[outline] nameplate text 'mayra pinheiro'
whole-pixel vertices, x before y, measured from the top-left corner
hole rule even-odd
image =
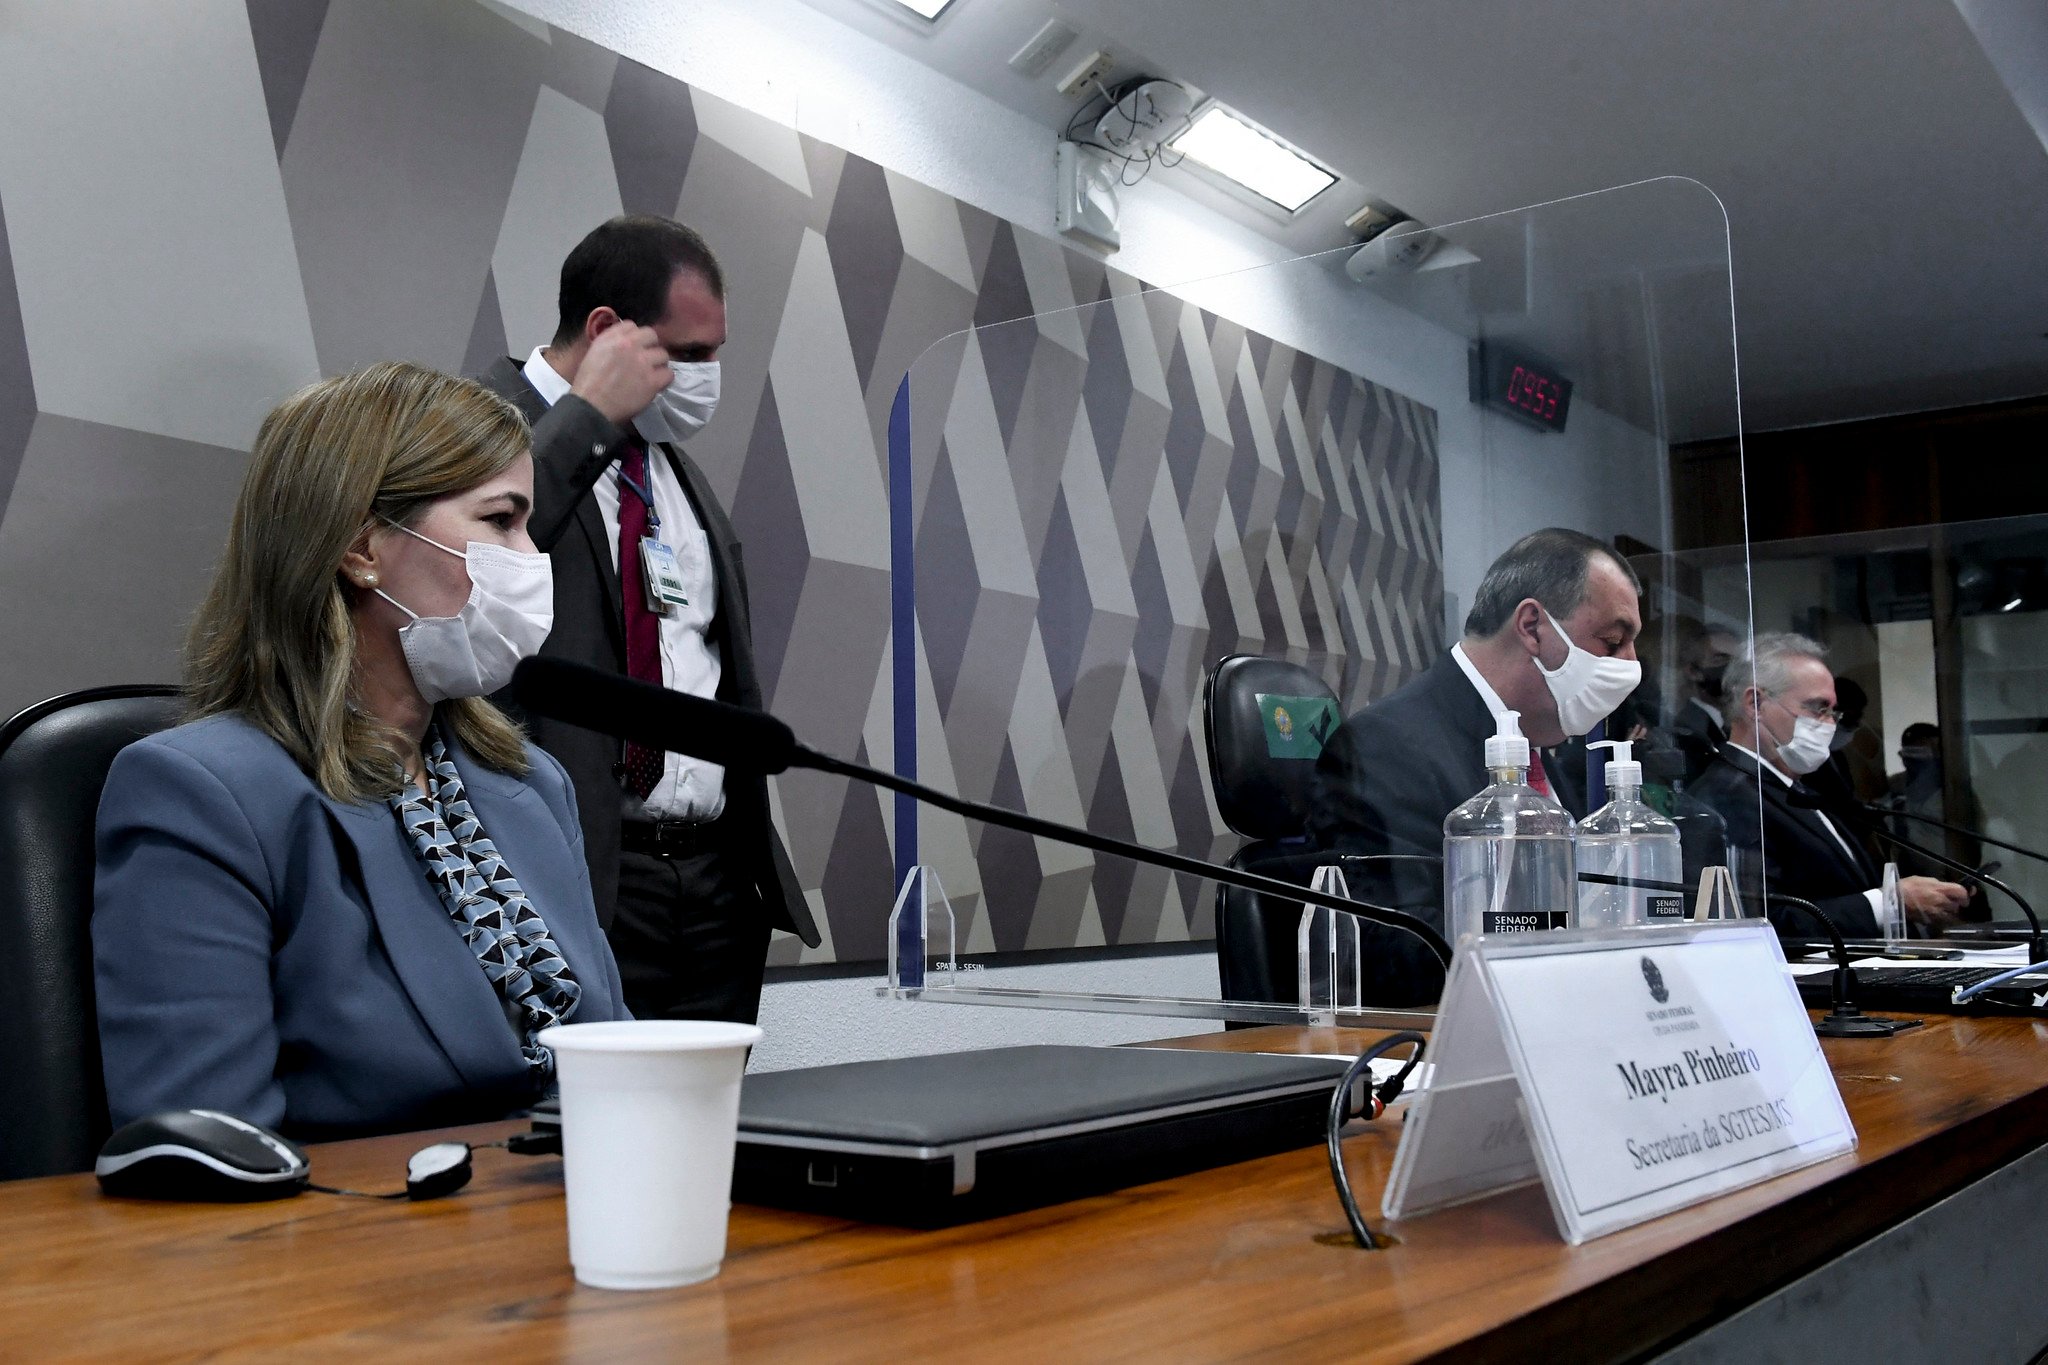
[[[1407,1121],[1385,1203],[1389,1217],[1408,1217],[1541,1178],[1565,1239],[1576,1243],[1854,1149],[1855,1132],[1769,924],[1758,922],[1484,937],[1461,942],[1446,986],[1431,1052],[1434,1074]]]

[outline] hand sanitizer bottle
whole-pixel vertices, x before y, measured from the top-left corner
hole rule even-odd
[[[1677,825],[1642,800],[1642,766],[1633,760],[1631,741],[1600,741],[1587,747],[1613,750],[1604,772],[1612,800],[1579,823],[1575,842],[1578,872],[1678,883],[1682,875],[1681,844]],[[1579,927],[1613,927],[1679,921],[1686,917],[1685,896],[1677,892],[1580,882],[1578,895]]]
[[[1485,742],[1485,760],[1492,784],[1451,812],[1444,824],[1445,907],[1448,936],[1454,942],[1467,935],[1565,928],[1572,926],[1577,899],[1572,819],[1555,800],[1527,784],[1531,747],[1519,730],[1519,713],[1508,710],[1497,717],[1498,733]]]

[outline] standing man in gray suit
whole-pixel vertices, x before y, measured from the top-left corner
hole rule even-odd
[[[757,708],[763,702],[753,659],[741,549],[725,512],[680,444],[710,421],[719,392],[718,353],[726,338],[724,282],[717,260],[697,232],[667,218],[625,215],[598,226],[573,249],[562,266],[557,334],[525,359],[499,359],[481,381],[519,406],[532,424],[535,468],[531,538],[553,560],[555,626],[541,654],[607,669],[688,693]],[[573,782],[583,824],[596,907],[618,960],[627,1004],[640,1018],[756,1019],[770,929],[783,927],[815,946],[820,938],[769,812],[765,778],[537,719],[533,738],[562,762]]]

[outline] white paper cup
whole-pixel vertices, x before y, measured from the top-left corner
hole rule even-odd
[[[654,1289],[695,1283],[716,1276],[725,1252],[740,1086],[747,1050],[763,1036],[756,1026],[718,1022],[651,1020],[560,1025],[540,1032],[539,1041],[554,1050],[560,1093],[569,1251],[575,1277],[580,1283],[607,1289]]]

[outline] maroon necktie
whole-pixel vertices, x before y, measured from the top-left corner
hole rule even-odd
[[[628,439],[622,459],[619,486],[619,570],[625,630],[627,673],[630,678],[660,686],[662,682],[658,619],[648,606],[639,543],[647,532],[651,492],[646,445],[636,436]],[[662,776],[665,756],[660,750],[629,742],[625,751],[625,788],[642,801],[650,794]]]
[[[1529,785],[1539,792],[1555,799],[1542,758],[1541,754],[1532,750],[1529,774]]]

